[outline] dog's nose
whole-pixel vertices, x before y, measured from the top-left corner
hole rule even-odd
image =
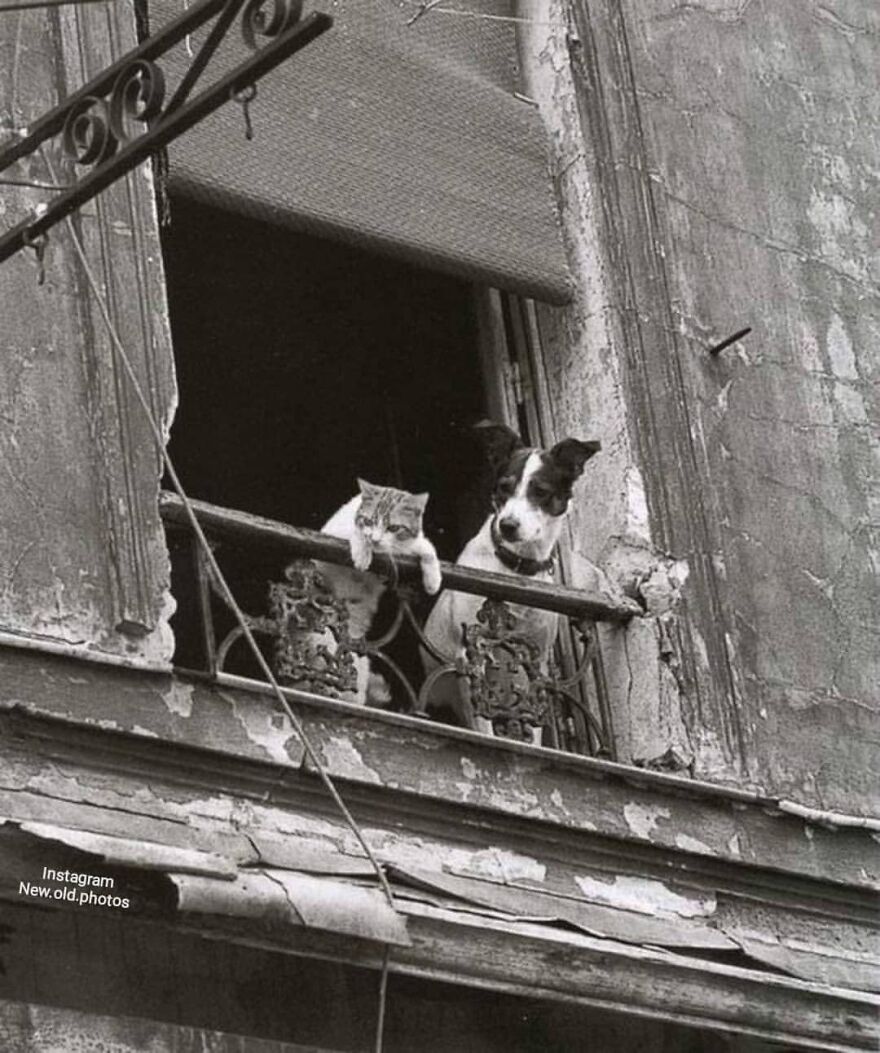
[[[505,540],[512,541],[516,539],[519,529],[519,523],[517,519],[511,516],[507,516],[500,519],[499,524],[499,530],[502,536]]]

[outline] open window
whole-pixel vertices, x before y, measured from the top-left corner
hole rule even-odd
[[[537,329],[527,300],[479,288],[461,279],[184,199],[175,203],[174,220],[165,237],[165,255],[180,400],[169,449],[190,495],[218,507],[315,532],[355,491],[358,478],[430,495],[424,526],[443,560],[452,561],[489,513],[487,469],[471,433],[471,424],[488,415],[517,427],[527,442],[549,442],[551,434],[534,393],[540,360]],[[173,618],[178,669],[259,679],[256,663],[241,642],[233,615],[215,600],[207,575],[200,575],[188,531],[169,531],[177,614]],[[566,633],[558,656],[557,681],[572,681],[551,710],[549,744],[591,753],[608,751],[600,669]],[[263,636],[271,659],[275,626],[266,616],[269,589],[284,578],[292,553],[239,538],[216,537],[218,558],[237,598]],[[398,632],[399,595],[391,589],[369,636],[383,641],[380,659],[392,669],[390,709],[417,713],[424,676],[416,633]],[[414,589],[405,598],[413,626],[423,623],[432,601]],[[292,683],[332,696],[333,680]]]
[[[484,398],[473,287],[461,280],[191,202],[181,203],[164,243],[180,400],[169,448],[189,494],[217,505],[315,530],[357,492],[357,478],[430,495],[424,526],[443,559],[453,560],[484,517],[479,491],[480,467],[467,428],[483,414]],[[178,666],[205,668],[204,642],[185,538],[172,538]],[[267,581],[281,580],[287,558],[254,546],[226,546],[222,558],[236,595],[250,612],[265,609]],[[230,656],[235,673],[254,672],[242,647]],[[235,626],[227,616],[214,628],[219,639]]]
[[[288,569],[292,556],[325,556],[313,533],[356,492],[357,478],[431,495],[424,525],[442,560],[453,560],[489,512],[486,468],[469,429],[481,416],[506,421],[537,446],[553,438],[552,420],[540,410],[539,337],[527,296],[563,303],[571,291],[547,174],[543,128],[534,106],[519,93],[515,10],[511,0],[479,0],[486,19],[407,18],[395,5],[373,0],[334,3],[334,29],[266,81],[253,108],[254,140],[245,140],[236,107],[223,108],[170,150],[171,227],[165,232],[165,254],[180,400],[170,448],[189,492],[210,505],[218,557],[239,601],[276,652],[290,618],[318,618],[315,596]],[[544,725],[550,744],[596,754],[609,748],[596,659],[580,645],[596,643],[578,599],[524,582],[528,603],[576,616],[580,641],[563,649],[553,683],[521,683],[523,715],[511,718],[510,733]],[[177,530],[172,537],[178,667],[253,678],[256,664],[241,646],[230,611],[217,609],[215,588],[187,532]],[[426,596],[391,588],[368,640],[354,642],[390,670],[392,708],[421,713],[424,675],[417,645],[400,643],[403,621],[417,636],[431,603]],[[288,683],[343,699],[351,668],[330,660],[315,672],[295,644],[279,665],[299,672]],[[496,603],[512,598],[511,587],[471,581],[472,590]],[[245,517],[266,517],[259,536],[279,544],[258,545]],[[335,618],[332,597],[323,596],[320,618]],[[475,675],[470,686],[479,693],[486,679]]]

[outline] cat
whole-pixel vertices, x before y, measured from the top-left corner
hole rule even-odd
[[[428,594],[435,595],[441,587],[441,571],[436,549],[423,533],[422,521],[429,494],[415,494],[389,487],[380,486],[358,479],[359,493],[334,513],[321,529],[322,533],[348,541],[353,567],[318,562],[319,570],[336,598],[346,601],[349,614],[348,628],[351,639],[365,638],[371,627],[387,584],[377,576],[368,572],[375,551],[389,555],[415,555],[420,561],[423,587]],[[385,677],[371,670],[367,656],[356,656],[357,694],[354,700],[359,704],[384,705],[392,698]]]

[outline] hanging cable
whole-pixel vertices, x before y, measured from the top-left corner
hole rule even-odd
[[[15,0],[15,2],[0,4],[0,14],[11,12],[66,6],[78,6],[86,4],[107,2],[107,0]]]
[[[375,1042],[375,1053],[383,1053],[385,1017],[387,1000],[387,988],[390,953],[390,946],[386,944],[383,955],[380,977],[377,1024]]]
[[[71,189],[72,184],[59,184],[32,180],[9,178],[0,178],[0,185],[4,185],[27,188],[40,189],[62,190]]]
[[[346,805],[308,737],[301,721],[290,705],[257,643],[244,614],[234,597],[226,579],[221,570],[165,446],[165,439],[122,343],[72,220],[69,215],[65,220],[71,240],[99,309],[116,355],[144,412],[154,440],[174,489],[182,501],[189,522],[226,602],[229,606],[253,655],[279,703],[302,743],[306,755],[376,872],[378,881],[390,906],[395,907],[394,895],[384,871],[356,821]],[[53,181],[58,181],[51,160],[44,154]]]
[[[238,605],[213,553],[166,449],[164,436],[148,402],[121,341],[71,218],[67,216],[65,220],[72,242],[100,311],[116,355],[124,370],[147,419],[153,437],[174,489],[182,501],[192,528],[226,601],[233,613],[253,654],[284,712],[299,737],[306,754],[338,809],[361,846],[374,869],[389,906],[396,910],[394,895],[384,871],[355,819],[349,810],[311,743],[300,720],[290,705],[255,640],[243,612]],[[382,1053],[384,1046],[384,1033],[390,953],[390,946],[385,944],[381,966],[375,1044],[375,1053]],[[53,180],[57,179],[50,160],[44,155]]]
[[[563,23],[520,16],[502,15],[486,12],[440,6],[445,0],[406,0],[409,4],[417,9],[405,24],[409,26],[428,14],[448,15],[478,20],[526,25],[543,26],[558,29],[567,30],[567,26]]]

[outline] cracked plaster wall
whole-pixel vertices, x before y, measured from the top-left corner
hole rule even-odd
[[[709,555],[723,598],[723,627],[740,726],[742,778],[753,785],[820,807],[860,812],[876,810],[880,595],[880,470],[877,432],[880,317],[880,193],[880,7],[861,0],[713,0],[697,4],[657,0],[576,0],[622,21],[648,170],[644,173],[662,239],[660,255],[675,331],[669,338],[680,368],[694,461],[715,548]],[[566,5],[553,1],[550,29],[530,29],[531,83],[553,138],[559,195],[580,287],[574,311],[559,313],[559,347],[553,347],[564,419],[608,420],[600,434],[608,450],[589,502],[602,493],[606,508],[580,510],[583,544],[612,570],[619,552],[600,551],[602,538],[643,539],[658,536],[652,516],[632,516],[628,482],[644,467],[622,424],[628,410],[615,343],[611,288],[598,238],[587,170],[579,169],[585,148],[567,74]],[[712,726],[701,727],[684,696],[681,710],[702,776],[730,777],[730,766],[712,760]],[[616,674],[659,682],[650,646],[634,661],[630,646],[630,668]],[[748,324],[753,334],[713,358],[706,348]]]
[[[42,285],[33,253],[24,250],[0,266],[0,301],[3,305],[2,353],[0,357],[0,632],[51,642],[76,652],[165,665],[171,656],[169,566],[158,510],[159,461],[145,419],[114,359],[108,335],[64,224],[50,231]],[[175,397],[164,291],[150,173],[143,168],[82,209],[76,224],[117,328],[160,424],[168,428]],[[0,122],[3,137],[37,117],[135,42],[131,10],[120,9],[114,31],[119,41],[111,47],[106,17],[58,15],[37,10],[8,14],[0,47]],[[74,177],[51,140],[43,152],[23,159],[5,173],[12,178],[45,183]],[[0,222],[8,230],[48,198],[45,190],[2,187]]]
[[[555,0],[547,6],[547,21],[525,24],[521,34],[521,51],[527,88],[541,109],[550,140],[550,160],[568,256],[575,279],[574,302],[565,310],[538,305],[546,379],[557,434],[601,439],[602,453],[589,462],[571,512],[569,579],[573,585],[622,591],[648,605],[646,616],[625,628],[600,626],[604,670],[611,703],[616,759],[651,767],[685,769],[693,763],[693,752],[682,709],[682,696],[668,629],[680,589],[688,574],[687,562],[671,559],[653,543],[642,473],[632,439],[623,374],[617,349],[620,340],[618,308],[598,219],[601,205],[589,174],[585,143],[571,75],[568,42],[561,28],[566,22],[566,3]]]

